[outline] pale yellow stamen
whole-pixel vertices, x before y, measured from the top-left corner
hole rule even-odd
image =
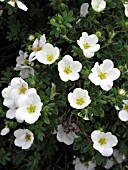
[[[27,108],[27,110],[30,114],[35,112],[36,110],[36,106],[34,105],[29,105]]]
[[[106,79],[106,73],[102,72],[99,72],[101,73],[97,76],[102,80]]]
[[[104,138],[100,138],[98,142],[101,146],[106,144],[106,139]]]
[[[29,64],[28,60],[25,60],[24,63],[24,65],[28,65]]]
[[[37,52],[43,49],[41,48],[43,47],[38,46],[34,48],[33,47],[33,51]]]
[[[25,139],[26,141],[30,141],[31,139],[31,135],[27,133],[26,132]]]
[[[47,55],[47,59],[50,63],[54,58],[54,56],[52,55]]]
[[[64,69],[64,73],[69,74],[72,72],[71,68],[69,67],[65,67]]]
[[[84,98],[79,98],[76,100],[76,104],[81,106],[82,105],[85,103],[83,99]]]
[[[128,104],[125,104],[124,106],[124,110],[128,111]]]
[[[89,47],[91,46],[87,43],[83,44],[84,48],[85,49],[91,48]]]
[[[25,94],[26,90],[27,90],[26,87],[22,85],[19,89],[19,94]]]

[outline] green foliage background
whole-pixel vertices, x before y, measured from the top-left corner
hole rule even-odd
[[[121,109],[122,105],[122,100],[127,99],[128,91],[128,18],[125,17],[124,13],[123,0],[106,0],[107,6],[105,10],[100,13],[96,13],[90,6],[88,15],[84,18],[80,18],[79,13],[80,7],[82,3],[86,2],[90,3],[90,1],[80,0],[37,0],[39,1],[31,0],[24,1],[28,9],[27,13],[17,8],[14,8],[5,3],[0,3],[0,8],[3,12],[0,18],[0,69],[2,70],[0,74],[0,80],[1,90],[8,85],[12,78],[18,76],[18,73],[13,70],[16,58],[20,49],[29,51],[29,47],[31,43],[28,39],[29,34],[33,34],[37,37],[44,33],[47,37],[47,41],[60,48],[61,50],[60,60],[64,55],[68,54],[74,57],[74,59],[80,61],[83,66],[81,73],[81,77],[78,81],[65,83],[60,80],[58,76],[57,63],[55,63],[49,67],[36,62],[35,67],[35,76],[27,79],[29,86],[36,88],[44,104],[41,117],[36,123],[31,126],[25,123],[19,124],[14,120],[5,119],[7,109],[2,105],[3,99],[0,99],[0,129],[4,128],[5,124],[11,128],[11,132],[5,137],[0,136],[0,169],[21,170],[25,169],[30,170],[42,169],[47,170],[70,170],[74,169],[72,163],[73,155],[80,157],[83,161],[87,161],[91,159],[95,160],[97,165],[99,165],[96,169],[101,170],[105,169],[102,166],[106,164],[107,159],[93,149],[90,137],[91,132],[96,129],[101,129],[105,131],[110,131],[115,135],[116,135],[119,141],[117,149],[128,158],[128,123],[121,122],[118,117],[114,105],[118,105]],[[94,85],[89,81],[88,77],[95,62],[101,62],[105,59],[111,59],[116,67],[121,71],[121,75],[119,79],[115,81],[112,89],[107,93]],[[82,110],[80,114],[88,114],[90,121],[84,121],[82,118],[78,117],[78,110],[72,109],[67,101],[67,94],[76,87],[80,87],[89,91],[92,101],[88,108]],[[74,122],[79,126],[80,130],[79,134],[80,138],[76,139],[73,146],[67,146],[64,144],[57,142],[55,135],[51,134],[60,122],[65,122],[69,123]],[[99,41],[101,48],[92,59],[86,59],[76,42],[84,31],[90,34],[95,34],[99,37]],[[35,137],[34,143],[28,151],[24,151],[14,145],[14,140],[13,131],[19,128],[28,128],[34,133]],[[54,100],[50,101],[50,94],[51,82],[54,82],[57,86],[57,94]],[[117,164],[111,169],[116,170],[126,170],[127,158],[121,166]],[[126,90],[126,96],[119,95],[118,90],[122,88]],[[90,117],[93,113],[94,117]],[[81,20],[77,23],[79,19]]]

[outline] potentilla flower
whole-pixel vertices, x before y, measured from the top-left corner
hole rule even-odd
[[[9,97],[11,96],[9,95],[11,90],[11,86],[9,86],[7,87],[2,90],[2,97],[4,98],[3,105],[10,108],[13,107],[14,107],[15,104],[15,100]]]
[[[15,131],[14,134],[14,135],[16,138],[14,142],[15,145],[22,148],[23,149],[29,149],[31,146],[34,140],[34,136],[32,132],[30,130],[26,129],[19,129]]]
[[[112,155],[113,153],[113,148],[111,148],[117,145],[118,141],[116,136],[112,135],[112,133],[110,132],[105,133],[98,130],[96,130],[92,132],[91,137],[92,141],[94,142],[93,147],[100,152],[103,156],[108,157]]]
[[[10,129],[7,127],[6,127],[2,129],[0,134],[3,136],[4,136],[9,133]]]
[[[73,163],[75,166],[75,170],[95,170],[96,164],[91,161],[86,162],[82,163],[79,159],[80,158],[76,158],[73,162]]]
[[[10,86],[11,84],[11,89],[9,95],[10,98],[17,100],[17,98],[21,95],[26,94],[28,91],[28,85],[22,78],[16,77],[17,78],[13,78],[11,81]]]
[[[71,145],[74,141],[74,139],[78,137],[75,133],[76,132],[71,131],[67,133],[64,131],[64,129],[61,124],[59,126],[58,124],[57,131],[57,140],[60,142],[62,142],[66,144],[67,145]]]
[[[102,0],[92,0],[91,2],[92,8],[95,10],[93,11],[99,12],[103,11],[106,7],[106,1]]]
[[[29,57],[29,61],[35,60],[36,59],[36,55],[37,55],[39,51],[42,51],[44,46],[46,43],[46,38],[44,33],[40,38],[39,40],[37,37],[33,43],[32,48],[33,52],[31,53]]]
[[[34,69],[30,66],[24,66],[20,67],[15,67],[14,70],[20,71],[20,76],[22,79],[26,79],[27,78],[31,75],[34,76]]]
[[[36,54],[36,58],[40,63],[47,64],[51,64],[55,62],[58,58],[60,53],[59,50],[59,48],[57,47],[53,47],[53,45],[49,43],[45,44],[42,51],[40,51]]]
[[[119,111],[119,115],[117,116],[119,116],[120,120],[125,122],[128,121],[128,100],[123,100],[123,109]],[[119,109],[117,108],[116,108],[117,110]]]
[[[114,149],[113,155],[117,162],[120,164],[125,160],[125,155],[122,154],[118,151],[120,150]]]
[[[128,2],[126,2],[123,4],[125,8],[125,16],[128,17]]]
[[[86,17],[86,16],[88,13],[89,4],[87,3],[83,3],[80,8],[80,16],[82,17]]]
[[[66,81],[65,82],[69,80],[74,81],[79,79],[79,75],[78,72],[80,72],[82,68],[82,64],[78,61],[73,61],[73,58],[69,55],[65,55],[62,60],[58,62],[58,65],[59,75],[62,81]]]
[[[110,169],[114,164],[114,160],[111,158],[112,159],[108,159],[106,165],[103,167],[106,169]]]
[[[78,41],[77,39],[77,43],[83,51],[84,56],[87,58],[91,58],[93,57],[95,52],[96,52],[100,49],[100,45],[98,43],[97,45],[98,39],[98,37],[94,34],[90,35],[89,36],[87,32],[83,32],[82,35]]]
[[[25,6],[27,5],[24,5],[21,1],[17,0],[12,0],[8,1],[8,3],[9,4],[14,7],[15,7],[15,4],[17,4],[18,8],[23,9],[21,10],[27,11],[29,9]]]
[[[21,95],[18,100],[18,106],[19,106],[17,110],[16,111],[15,115],[16,119],[21,120],[19,121],[24,121],[30,124],[33,124],[36,120],[37,122],[37,120],[41,114],[40,112],[41,112],[42,107],[43,103],[41,102],[40,98],[37,94],[33,93],[32,93],[25,95]]]
[[[95,64],[93,68],[92,67],[92,72],[89,76],[90,81],[96,85],[96,86],[100,86],[103,90],[108,91],[112,88],[113,84],[113,81],[119,78],[120,74],[120,71],[116,68],[114,68],[114,65],[112,61],[108,59],[107,59],[103,61],[103,64],[99,65],[99,64],[97,61]]]
[[[76,109],[82,109],[88,106],[91,102],[90,98],[88,94],[88,91],[80,88],[76,88],[75,90],[74,88],[73,94],[71,91],[68,95],[68,100],[70,104],[70,106]]]

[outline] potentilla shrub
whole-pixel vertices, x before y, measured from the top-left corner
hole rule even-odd
[[[1,139],[2,141],[0,155],[2,159],[0,161],[0,166],[5,168],[9,167],[7,161],[13,168],[24,169],[42,169],[87,170],[101,170],[105,169],[122,170],[128,169],[128,87],[128,2],[115,0],[96,0],[86,1],[50,0],[46,6],[48,10],[54,10],[53,15],[47,16],[48,20],[45,25],[41,24],[36,32],[33,27],[32,34],[27,29],[28,38],[24,40],[23,44],[19,50],[19,55],[16,59],[15,73],[8,78],[8,72],[4,71],[4,75],[1,79],[1,84],[4,79],[8,79],[8,86],[2,89],[1,114]],[[15,8],[15,6],[26,12],[26,17],[31,9],[30,3],[28,6],[17,0],[17,1],[2,2],[6,5],[7,3]],[[65,162],[62,160],[64,151],[66,155]],[[33,16],[39,18],[37,16],[31,15],[29,19],[32,20]],[[37,8],[41,8],[41,3],[39,3]],[[71,156],[69,152],[72,152]]]

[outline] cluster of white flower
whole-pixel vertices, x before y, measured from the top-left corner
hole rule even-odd
[[[16,63],[17,61],[16,68],[15,66],[14,70],[20,71],[20,77],[24,79],[28,78],[29,76],[29,74],[34,76],[34,69],[31,67],[35,64],[33,62],[28,60],[28,56],[27,52],[24,52],[20,50],[19,53],[19,55],[16,59]]]
[[[17,121],[21,123],[22,122],[24,121],[30,124],[34,123],[38,118],[39,118],[41,109],[43,104],[40,99],[36,91],[36,89],[32,88],[28,89],[28,84],[21,78],[16,77],[18,78],[12,78],[10,85],[2,90],[2,95],[4,99],[3,105],[8,107],[9,109],[6,114],[6,117],[10,119],[16,118]]]
[[[100,13],[98,12],[102,12],[106,7],[106,1],[104,0],[92,0],[91,3],[91,5],[94,11]],[[83,3],[80,8],[80,16],[82,17],[86,17],[86,15],[90,12],[88,11],[89,5],[88,3],[87,3]],[[128,17],[128,2],[126,2],[122,5],[125,7],[125,16]]]
[[[17,0],[9,0],[7,3],[13,7],[15,7],[16,3],[18,7],[19,8],[23,10],[26,11],[29,9],[25,6],[27,5],[24,5],[21,1]],[[0,0],[2,2],[5,0]]]
[[[39,96],[34,88],[28,88],[28,84],[21,78],[20,78],[17,77],[12,79],[10,85],[2,90],[2,95],[4,99],[3,104],[5,106],[9,108],[9,109],[6,114],[6,117],[10,119],[16,118],[17,122],[21,123],[24,121],[29,124],[33,124],[39,118],[43,103],[41,101]],[[30,130],[26,129],[19,129],[14,132],[14,135],[16,138],[14,142],[16,146],[22,147],[22,149],[28,149],[31,145],[32,144],[34,139],[33,134]],[[3,136],[7,134],[10,130],[8,127],[4,127],[6,128],[2,129],[1,134]]]

